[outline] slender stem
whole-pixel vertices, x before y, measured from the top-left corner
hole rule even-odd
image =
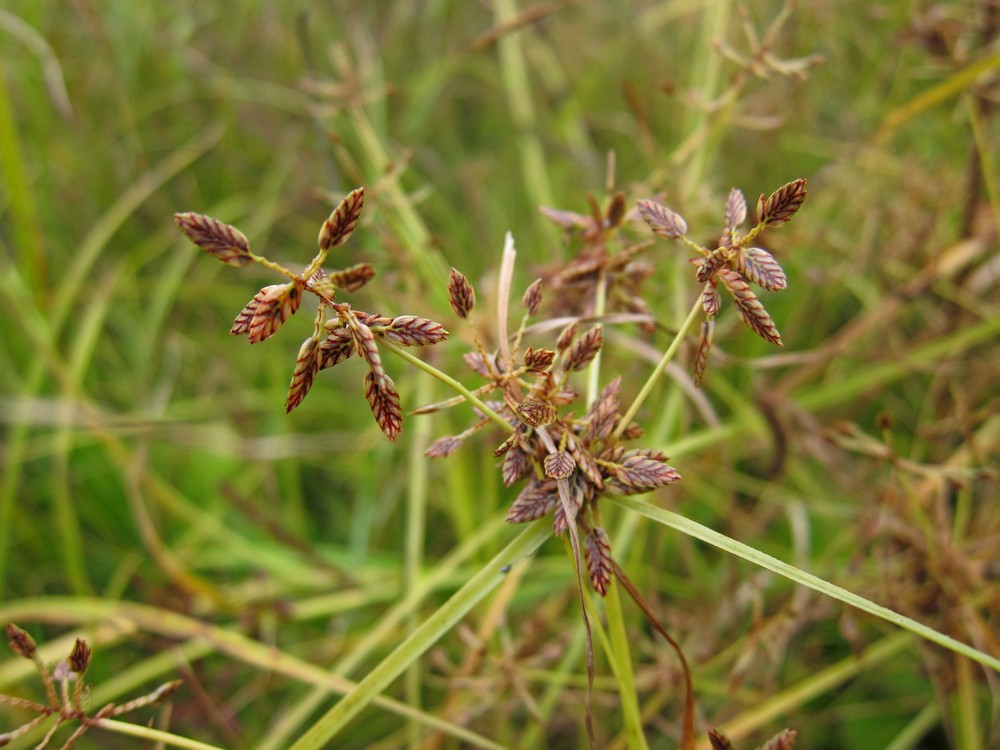
[[[186,748],[190,750],[222,750],[217,746],[208,744],[189,738],[148,727],[110,719],[101,718],[89,720],[89,724],[106,730],[141,738],[151,743],[156,742],[173,747]]]
[[[488,406],[472,392],[455,379],[389,341],[383,339],[379,342],[379,346],[383,347],[452,388],[462,395],[467,401],[478,409],[487,417],[508,433],[513,433],[514,428],[496,412]]]
[[[695,303],[659,362],[652,372],[626,413],[622,418],[613,435],[615,439],[619,438],[635,416],[644,400],[648,397],[660,376],[674,356],[702,309],[700,297]]]

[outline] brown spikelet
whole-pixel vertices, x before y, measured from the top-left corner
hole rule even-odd
[[[423,454],[429,458],[441,458],[449,456],[453,453],[461,446],[464,441],[461,436],[443,436],[435,440]]]
[[[787,278],[782,268],[770,253],[760,248],[754,247],[746,247],[741,249],[735,260],[736,269],[745,277],[759,286],[770,291],[778,291],[787,288]]]
[[[424,318],[411,315],[404,315],[393,318],[385,329],[379,332],[384,338],[404,346],[425,346],[439,343],[447,338],[448,333],[440,323]]]
[[[535,316],[540,308],[542,301],[542,279],[539,278],[532,282],[526,290],[522,298],[522,303],[529,316]]]
[[[680,476],[675,470],[657,457],[646,456],[640,451],[627,451],[625,457],[614,467],[615,481],[608,484],[614,492],[627,495],[644,493],[679,480]]]
[[[546,206],[540,206],[539,211],[541,214],[561,227],[565,229],[586,229],[590,227],[593,220],[589,217],[575,212],[551,208]]]
[[[594,358],[601,349],[603,342],[603,326],[598,324],[584,334],[571,345],[564,355],[564,366],[567,371],[577,371],[585,368]]]
[[[700,283],[705,283],[716,275],[720,269],[727,264],[733,253],[732,249],[726,246],[722,246],[711,252],[698,266],[696,274],[696,280]]]
[[[616,192],[612,197],[605,212],[605,224],[607,228],[616,228],[620,226],[626,215],[626,203],[624,194],[620,192]]]
[[[532,474],[533,468],[530,460],[528,456],[520,446],[514,445],[505,453],[502,465],[502,478],[505,486],[510,487],[524,479]]]
[[[365,390],[367,399],[376,422],[385,435],[391,440],[395,441],[401,431],[402,423],[402,412],[399,394],[391,378],[383,373],[380,379],[370,369],[365,375]]]
[[[299,405],[312,387],[316,375],[320,368],[322,354],[318,340],[314,335],[305,340],[301,346],[297,356],[296,363],[286,400],[286,414],[290,412]]]
[[[729,236],[732,232],[740,227],[745,222],[747,214],[747,204],[743,192],[734,187],[731,190],[727,199],[725,218],[725,236]]]
[[[535,479],[528,483],[517,496],[507,512],[506,523],[525,523],[544,516],[551,512],[558,502],[558,491],[556,481],[551,479]]]
[[[475,303],[475,291],[464,275],[454,268],[451,270],[448,288],[449,302],[454,312],[461,318],[467,318]]]
[[[722,269],[719,275],[724,285],[733,297],[739,317],[749,328],[766,340],[778,346],[783,346],[780,336],[773,321],[763,305],[749,287],[746,281],[736,272],[729,269]]]
[[[306,284],[306,288],[323,298],[332,300],[335,296],[336,286],[333,281],[324,269],[319,268],[310,276]]]
[[[702,291],[701,298],[702,305],[705,312],[708,317],[715,317],[718,313],[721,307],[721,296],[718,290],[715,279],[709,279],[706,283]]]
[[[571,476],[575,468],[575,462],[570,454],[565,451],[560,451],[546,456],[544,460],[544,471],[546,476],[555,479],[566,479]]]
[[[492,373],[486,360],[482,354],[478,352],[467,352],[462,355],[464,360],[475,373],[486,379],[492,379]]]
[[[736,750],[727,736],[720,730],[716,728],[713,728],[709,730],[708,734],[712,750]]]
[[[493,456],[496,457],[505,456],[513,447],[519,443],[519,436],[515,433],[511,433],[493,452]]]
[[[556,355],[555,351],[547,349],[535,349],[529,346],[524,354],[524,364],[527,369],[532,372],[545,372],[553,363]]]
[[[611,579],[611,555],[609,539],[602,528],[597,527],[590,530],[584,539],[586,564],[589,576],[594,588],[601,596],[605,596]]]
[[[640,215],[656,235],[666,239],[671,239],[685,235],[687,231],[686,221],[677,213],[656,202],[648,200],[638,200],[637,205]]]
[[[760,750],[791,750],[794,746],[797,734],[795,730],[788,729],[786,728],[777,734],[760,748]]]
[[[788,221],[801,206],[805,199],[807,192],[805,179],[797,179],[782,186],[765,199],[762,193],[759,199],[757,206],[758,221],[772,227],[780,226]]]
[[[347,315],[347,323],[352,335],[358,354],[365,359],[375,377],[380,381],[388,377],[385,372],[377,345],[376,338],[369,326],[361,322],[352,310]]]
[[[246,265],[253,260],[248,239],[240,230],[213,218],[193,212],[175,213],[174,221],[185,235],[195,244],[224,263],[238,267]]]
[[[302,286],[297,282],[291,282],[287,284],[275,285],[262,289],[255,298],[258,302],[254,309],[246,331],[248,337],[251,344],[257,343],[271,337],[300,306],[302,298]]]
[[[84,639],[76,638],[73,648],[67,660],[67,665],[70,671],[79,675],[85,674],[90,665],[92,659],[93,653],[92,649]]]
[[[324,252],[347,241],[357,224],[364,202],[365,191],[364,187],[359,187],[348,194],[334,210],[321,227],[318,238],[318,244],[320,248]]]
[[[572,515],[571,520],[575,521],[579,511],[583,504],[585,499],[585,494],[582,487],[578,484],[574,482],[570,494],[570,511]],[[556,535],[560,535],[567,530],[569,526],[564,508],[561,502],[556,507],[553,516],[553,530]]]
[[[350,292],[355,292],[361,288],[374,278],[376,274],[373,266],[368,263],[360,263],[345,269],[334,271],[329,274],[330,283],[335,287]]]
[[[617,425],[619,417],[620,393],[621,376],[615,378],[605,386],[589,410],[589,427],[588,432],[593,440],[602,440],[612,433]]]
[[[566,326],[560,333],[557,339],[556,346],[558,351],[561,352],[565,351],[571,344],[576,335],[577,329],[577,323],[573,322]]]
[[[590,452],[581,446],[575,439],[571,438],[568,445],[568,449],[573,458],[576,465],[586,479],[599,490],[603,488],[604,482],[600,471],[600,467]]]
[[[319,344],[318,359],[318,369],[322,370],[336,365],[350,357],[355,352],[355,345],[353,336],[348,328],[340,327],[331,329],[327,338]]]
[[[707,365],[708,357],[712,342],[712,337],[714,330],[714,320],[710,319],[701,323],[701,330],[698,347],[696,352],[694,364],[694,383],[696,387],[699,387],[703,379]]]
[[[14,653],[25,658],[31,659],[37,651],[37,644],[29,633],[13,623],[7,623],[5,626],[7,636],[9,640],[9,646]]]
[[[548,402],[529,396],[524,401],[519,404],[514,405],[514,410],[518,417],[526,424],[532,427],[544,426],[553,423],[557,416],[557,411],[555,406]]]
[[[261,289],[247,304],[236,317],[229,333],[235,335],[246,335],[249,330],[251,322],[258,306],[262,300],[271,289],[275,287],[279,287],[282,285],[273,285]]]

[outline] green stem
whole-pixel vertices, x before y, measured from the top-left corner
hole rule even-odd
[[[385,348],[406,361],[447,385],[462,395],[467,401],[478,409],[487,417],[508,433],[513,433],[514,428],[496,412],[488,406],[478,397],[459,382],[442,371],[409,353],[406,349],[383,339],[379,342],[379,346]]]
[[[201,742],[196,740],[148,727],[110,719],[95,719],[90,722],[91,726],[99,727],[105,730],[141,738],[150,744],[159,743],[164,745],[192,750],[223,750],[217,746]]]
[[[700,296],[696,301],[671,343],[636,397],[616,429],[613,436],[617,440],[634,418],[644,400],[648,397],[657,381],[667,365],[673,358],[687,334],[693,325],[702,308]]]

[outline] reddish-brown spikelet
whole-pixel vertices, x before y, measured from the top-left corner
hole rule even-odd
[[[67,660],[67,664],[71,672],[80,675],[85,674],[90,665],[93,653],[92,649],[84,639],[76,638],[73,648]]]
[[[567,371],[577,371],[586,367],[594,358],[601,349],[603,342],[603,327],[598,324],[586,332],[570,346],[564,357],[564,366]]]
[[[355,342],[357,353],[366,360],[373,374],[379,381],[388,378],[383,367],[375,336],[371,329],[365,324],[360,321],[353,311],[347,311],[347,323]]]
[[[551,512],[558,502],[557,487],[556,481],[551,479],[535,479],[528,483],[517,496],[507,512],[506,519],[507,523],[525,523],[544,516]]]
[[[436,344],[447,339],[448,331],[439,323],[428,319],[411,315],[403,315],[392,319],[388,326],[378,334],[389,340],[404,346],[423,346]]]
[[[725,235],[730,235],[733,230],[737,229],[745,222],[747,214],[747,206],[744,194],[738,189],[734,187],[731,190],[727,199],[725,218]]]
[[[527,454],[518,446],[514,444],[504,455],[504,459],[502,465],[502,478],[505,486],[512,486],[532,474],[532,464]]]
[[[452,268],[450,274],[448,289],[449,302],[454,312],[461,318],[467,318],[475,303],[475,291],[464,275],[456,269]]]
[[[320,367],[322,355],[319,342],[314,335],[305,340],[301,346],[297,356],[296,363],[286,400],[286,413],[289,413],[300,404],[311,388]]]
[[[611,579],[611,553],[609,539],[602,528],[597,527],[592,529],[584,538],[585,556],[589,576],[594,588],[601,596],[605,596]]]
[[[556,346],[557,350],[561,352],[566,350],[571,344],[576,335],[577,329],[577,323],[573,322],[568,325],[562,330],[557,338]]]
[[[238,267],[246,265],[253,260],[248,239],[240,230],[211,217],[191,212],[175,213],[174,221],[185,235],[195,244],[224,263]]]
[[[375,277],[376,273],[373,266],[368,263],[358,263],[348,268],[328,273],[331,285],[349,292],[354,292],[360,289]]]
[[[365,191],[364,187],[359,187],[348,194],[334,210],[322,226],[318,238],[318,245],[322,251],[326,251],[345,242],[354,230],[359,219],[364,202]]]
[[[732,296],[740,319],[752,330],[767,341],[779,346],[783,345],[780,336],[773,321],[763,305],[749,287],[746,281],[736,272],[725,268],[720,270],[719,277]]]
[[[735,260],[735,268],[745,277],[759,286],[770,291],[779,291],[787,288],[787,279],[783,270],[771,254],[761,248],[753,247],[746,247],[741,249]]]
[[[710,319],[701,323],[701,330],[698,347],[696,351],[694,366],[694,383],[696,387],[699,387],[703,379],[707,365],[708,357],[712,342],[712,336],[714,328],[714,321]]]
[[[258,301],[253,310],[246,332],[251,345],[270,338],[300,306],[302,298],[302,288],[297,281],[286,284],[275,285],[262,289],[254,299]],[[234,328],[235,329],[250,305],[237,318]]]
[[[582,447],[575,439],[571,438],[568,447],[571,454],[577,467],[590,483],[594,485],[598,490],[603,489],[604,484],[599,465],[589,451]]]
[[[791,750],[794,746],[797,734],[795,730],[785,728],[760,748],[760,750]]]
[[[805,200],[807,193],[806,186],[808,182],[804,179],[797,179],[782,186],[765,199],[762,193],[759,199],[757,206],[758,221],[772,227],[780,226],[790,220]]]
[[[329,335],[319,346],[319,370],[325,369],[336,365],[353,355],[355,350],[354,338],[350,330],[344,326],[329,329]]]
[[[604,387],[588,412],[589,420],[588,433],[592,440],[602,440],[612,433],[617,425],[619,418],[620,392],[621,376],[615,378]]]
[[[656,202],[649,200],[638,200],[637,205],[640,215],[656,235],[666,239],[673,239],[684,235],[688,232],[685,220],[679,214]]]
[[[565,451],[560,451],[547,455],[544,460],[544,471],[546,476],[555,479],[567,479],[573,472],[575,468],[575,462],[570,454]]]
[[[371,370],[365,373],[365,390],[367,399],[376,422],[385,435],[391,440],[395,441],[401,431],[402,423],[402,414],[400,398],[393,382],[389,376],[383,373],[382,378],[377,378]]]
[[[705,283],[716,275],[719,270],[730,260],[732,253],[731,248],[723,246],[717,248],[704,258],[703,262],[699,264],[696,274],[696,280],[700,283]]]
[[[605,222],[607,228],[615,228],[619,227],[625,218],[627,212],[625,197],[622,192],[617,192],[612,196],[605,212]]]
[[[37,650],[37,646],[33,638],[24,630],[18,626],[12,623],[7,623],[5,627],[7,636],[9,640],[9,646],[14,653],[25,658],[32,658]]]
[[[449,456],[453,453],[461,446],[464,441],[462,437],[449,435],[443,436],[435,440],[425,452],[425,456],[429,458],[441,458]]]
[[[721,307],[721,296],[718,290],[716,281],[714,278],[707,281],[702,291],[701,300],[703,308],[707,316],[711,318],[717,315]]]
[[[615,482],[609,485],[616,491],[626,495],[644,493],[679,480],[680,476],[673,468],[664,463],[665,456],[653,456],[641,450],[627,451],[619,463],[614,467],[615,477]]]
[[[514,410],[520,419],[526,424],[532,427],[544,426],[553,423],[557,416],[557,411],[555,407],[548,402],[529,396],[523,402],[515,405]]]
[[[727,736],[720,730],[716,728],[713,728],[709,730],[708,734],[711,746],[713,750],[736,750]]]
[[[547,349],[535,349],[529,346],[525,351],[524,356],[524,365],[529,371],[541,373],[548,369],[553,363],[556,355],[555,351]]]
[[[571,517],[569,520],[575,522],[578,513],[583,504],[585,497],[578,484],[574,482],[570,494],[570,509]],[[569,527],[564,507],[560,501],[556,506],[553,515],[553,530],[556,535],[561,535]]]
[[[527,289],[524,294],[522,299],[522,303],[529,316],[536,315],[542,302],[542,279],[538,278]]]

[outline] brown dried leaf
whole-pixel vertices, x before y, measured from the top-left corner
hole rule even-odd
[[[241,231],[212,217],[192,212],[174,213],[174,220],[182,232],[195,244],[224,263],[238,267],[246,265],[253,260],[248,239]]]
[[[389,340],[404,346],[420,346],[431,345],[439,343],[447,338],[448,333],[441,324],[428,319],[410,315],[403,315],[392,319],[389,326],[379,333]]]
[[[575,462],[570,454],[565,451],[560,451],[546,456],[544,460],[544,471],[546,476],[555,479],[566,479],[571,476],[575,468]]]
[[[296,312],[302,301],[302,287],[296,282],[291,282],[287,284],[275,285],[262,289],[255,298],[258,302],[254,309],[246,331],[251,344],[265,340],[274,334],[289,317]],[[240,322],[239,316],[236,323]]]
[[[424,455],[430,458],[441,458],[449,456],[457,450],[464,442],[464,438],[460,436],[452,436],[443,436],[437,439],[429,446]]]
[[[331,329],[328,336],[319,346],[319,369],[323,370],[336,365],[352,356],[355,350],[354,338],[349,329],[342,327]]]
[[[637,206],[641,216],[655,234],[666,239],[671,239],[685,235],[687,231],[687,226],[683,217],[661,204],[648,200],[638,200]]]
[[[585,557],[589,576],[594,588],[601,596],[605,596],[611,579],[611,555],[609,539],[603,529],[595,526],[584,538],[585,550]]]
[[[736,269],[748,279],[764,289],[771,291],[778,291],[787,288],[787,278],[782,268],[770,253],[760,248],[754,247],[746,247],[741,249],[735,260]]]
[[[727,199],[725,219],[726,235],[730,235],[732,231],[737,229],[745,222],[747,214],[747,204],[743,192],[734,187],[731,190]]]
[[[323,252],[344,243],[355,229],[364,203],[365,187],[358,187],[346,196],[334,210],[322,226],[318,238],[318,245]]]
[[[535,349],[529,346],[525,352],[524,357],[524,364],[527,369],[532,372],[543,372],[549,368],[555,360],[556,352],[552,350],[544,349]]]
[[[763,305],[749,287],[746,281],[736,272],[729,269],[722,269],[719,275],[724,285],[733,297],[739,317],[749,328],[766,340],[778,346],[783,346],[780,336],[773,321]]]
[[[359,263],[348,268],[332,272],[329,275],[330,283],[337,288],[343,289],[348,292],[355,292],[361,288],[374,278],[376,274],[373,266],[369,263]]]
[[[558,489],[556,481],[551,479],[535,479],[528,483],[517,496],[507,512],[506,519],[507,523],[525,523],[544,516],[551,512],[558,502]]]
[[[402,415],[400,397],[393,382],[389,376],[383,373],[381,378],[376,377],[372,370],[365,373],[365,384],[366,396],[375,419],[380,428],[389,439],[395,441],[401,431],[402,421]]]
[[[475,291],[464,275],[452,267],[448,286],[449,302],[454,312],[461,318],[467,318],[475,303]]]
[[[515,409],[517,416],[526,424],[532,427],[544,426],[553,423],[557,416],[557,408],[550,403],[530,396],[524,399],[520,404],[516,404]]]
[[[311,388],[319,368],[321,354],[319,348],[319,341],[314,335],[304,341],[300,348],[296,361],[296,366],[292,377],[286,402],[286,413],[289,413],[300,404]]]
[[[775,191],[766,200],[761,193],[757,206],[758,221],[773,227],[779,226],[787,222],[798,211],[805,199],[807,192],[805,179],[798,179],[784,185]]]
[[[603,326],[598,324],[585,333],[571,345],[564,356],[564,366],[567,371],[578,371],[584,369],[594,358],[601,349],[603,342]]]
[[[699,387],[703,379],[707,365],[708,357],[712,342],[712,337],[714,330],[714,320],[708,320],[701,323],[701,332],[698,346],[695,357],[694,366],[694,383],[696,387]]]
[[[523,449],[518,445],[514,445],[504,456],[504,460],[502,466],[502,478],[505,485],[510,487],[532,474],[533,468],[530,459]]]
[[[542,279],[540,278],[531,283],[523,295],[522,302],[529,316],[536,316],[542,302]]]

